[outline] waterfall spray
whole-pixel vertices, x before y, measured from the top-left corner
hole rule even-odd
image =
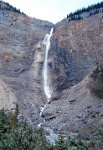
[[[50,84],[49,79],[48,64],[48,54],[50,47],[50,40],[52,36],[53,32],[53,27],[50,32],[50,34],[46,34],[43,41],[43,45],[45,46],[45,56],[44,65],[43,72],[44,86],[44,91],[47,97],[48,102],[49,101],[52,95],[52,91],[53,93],[52,88]]]

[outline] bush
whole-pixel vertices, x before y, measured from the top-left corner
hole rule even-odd
[[[2,111],[1,109],[0,114],[0,150],[34,150],[34,147],[37,150],[42,150],[40,149],[49,150],[50,144],[47,142],[42,130],[43,129],[37,130],[35,130],[25,122],[18,122],[16,118],[17,116],[14,114],[10,114],[12,113],[6,114],[3,109]]]
[[[97,140],[94,139],[88,142],[88,143],[79,136],[77,137],[71,137],[65,138],[61,135],[59,136],[58,141],[56,141],[55,145],[51,145],[46,139],[42,129],[36,130],[38,129],[34,129],[24,121],[20,122],[17,119],[17,112],[16,110],[14,114],[9,113],[5,113],[4,109],[3,111],[2,109],[0,112],[0,150],[94,150],[94,146],[95,148],[95,150],[102,150],[103,146],[103,129],[99,128],[97,128],[96,136],[98,137],[98,144],[95,142],[93,142]]]

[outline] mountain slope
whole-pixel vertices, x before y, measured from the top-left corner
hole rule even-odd
[[[5,7],[5,9],[0,9],[0,77],[1,79],[14,94],[16,98],[16,103],[19,105],[20,113],[24,116],[31,122],[37,123],[38,122],[37,117],[39,114],[40,109],[41,105],[46,99],[44,95],[44,93],[42,83],[42,70],[44,55],[44,51],[41,50],[41,44],[44,37],[46,33],[48,33],[53,25],[53,24],[46,21],[38,20],[40,19],[31,18],[21,13],[20,13],[6,9],[6,6]],[[8,101],[4,97],[4,104],[9,103],[9,98]],[[1,5],[6,5],[3,1]],[[4,105],[4,108],[7,109],[6,105]],[[0,101],[1,105],[2,101]],[[7,7],[9,8],[8,4]]]
[[[57,24],[56,25],[53,39],[52,46],[52,50],[58,58],[59,64],[59,66],[63,64],[64,62],[64,71],[65,77],[64,82],[64,86],[66,86],[78,83],[80,81],[92,70],[93,70],[98,63],[103,63],[103,22],[102,13],[97,13],[99,14],[93,15],[83,20],[76,21],[78,20],[73,21],[69,21],[68,18],[64,20]],[[58,73],[60,74],[61,71],[62,74],[62,70]],[[68,69],[68,73],[67,71]],[[66,82],[65,80],[66,78]]]
[[[71,87],[71,89],[67,89],[63,90],[58,101],[53,101],[47,108],[43,114],[45,120],[46,118],[46,122],[43,124],[46,126],[51,126],[57,133],[61,131],[65,133],[67,132],[72,133],[70,132],[77,133],[81,133],[89,135],[95,125],[103,125],[103,121],[102,117],[103,111],[103,99],[98,98],[98,97],[93,95],[88,87],[89,79],[90,81],[90,76],[88,76],[79,83],[74,86]],[[53,115],[54,117],[54,119],[50,119],[52,118]]]
[[[87,87],[88,77],[86,79],[85,77],[96,68],[96,65],[103,62],[103,21],[102,12],[91,16],[82,20],[70,21],[68,18],[60,22],[54,26],[54,25],[48,22],[29,17],[23,14],[11,11],[7,10],[0,10],[0,78],[2,81],[10,91],[10,95],[14,94],[15,100],[19,106],[20,117],[21,115],[25,118],[31,123],[36,126],[42,121],[44,127],[48,126],[50,128],[56,129],[60,131],[76,132],[79,127],[87,127],[90,125],[95,124],[95,122],[102,120],[102,99],[93,96]],[[51,47],[49,51],[48,66],[50,73],[52,87],[54,92],[53,97],[51,102],[45,110],[41,119],[40,112],[47,101],[43,88],[43,81],[42,72],[45,52],[42,43],[44,37],[47,32],[48,34],[52,26],[54,29],[53,36],[51,40]],[[5,105],[8,101],[4,98],[4,103]],[[92,114],[96,113],[96,117]],[[46,121],[44,123],[44,117]],[[13,100],[11,97],[11,102]]]

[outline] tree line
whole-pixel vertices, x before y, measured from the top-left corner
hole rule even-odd
[[[15,12],[25,14],[19,10],[21,9],[17,9],[16,7],[14,7],[8,3],[7,2],[3,2],[2,0],[0,2],[0,10],[6,10]]]
[[[88,17],[92,15],[97,14],[100,12],[103,12],[103,2],[102,2],[89,6],[86,8],[79,9],[72,13],[72,12],[68,15],[67,13],[67,18],[69,18],[69,21],[74,20],[80,20],[84,18],[82,17],[84,16],[80,15],[86,12],[90,13],[88,15]]]

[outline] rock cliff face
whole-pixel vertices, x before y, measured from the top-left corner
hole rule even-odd
[[[53,39],[54,40],[53,45],[53,50],[60,62],[62,62],[58,64],[64,65],[65,70],[64,73],[65,74],[64,81],[67,80],[64,83],[65,86],[70,84],[74,84],[79,82],[92,70],[93,70],[98,63],[102,63],[103,61],[103,17],[102,18],[103,14],[102,13],[98,13],[100,14],[97,14],[87,18],[84,18],[84,20],[74,21],[69,21],[69,19],[66,19],[56,24],[55,31]]]
[[[4,10],[0,10],[0,77],[1,79],[0,84],[5,83],[5,86],[9,87],[9,89],[11,92],[7,98],[4,98],[7,96],[0,96],[3,97],[0,101],[0,105],[5,107],[3,108],[7,109],[11,109],[10,108],[6,106],[6,104],[15,101],[19,104],[20,114],[21,114],[26,117],[26,119],[37,124],[38,120],[37,119],[39,115],[41,105],[43,105],[46,100],[43,89],[42,80],[42,72],[44,57],[44,52],[41,48],[41,44],[45,34],[49,33],[50,30],[53,25],[53,24],[46,21],[38,20],[40,19],[31,18],[23,14],[14,12],[15,11]],[[15,97],[15,98],[10,94],[13,93]],[[14,104],[10,106],[14,107]],[[2,90],[0,90],[1,92],[2,94]],[[11,101],[9,100],[11,97]],[[4,103],[5,105],[1,104]],[[5,89],[4,92],[5,94]]]
[[[77,132],[78,128],[88,126],[101,120],[103,107],[102,99],[92,96],[87,86],[88,79],[87,75],[95,69],[97,64],[103,62],[103,20],[102,13],[97,14],[79,21],[70,21],[67,19],[64,20],[55,25],[46,21],[31,18],[23,14],[12,11],[4,10],[0,10],[0,86],[0,90],[1,94],[0,105],[6,109],[10,109],[16,107],[13,105],[15,101],[19,106],[20,115],[24,116],[28,121],[36,126],[44,119],[45,119],[44,127],[47,126],[52,128],[56,130]],[[42,79],[43,78],[42,73],[44,58],[44,49],[42,43],[44,37],[47,32],[48,34],[52,26],[54,26],[54,32],[51,41],[51,47],[49,51],[48,64],[52,81],[52,86],[54,90],[53,100],[58,99],[57,101],[52,101],[45,110],[41,119],[40,114],[41,107],[45,105],[46,101],[46,97],[44,93]],[[6,90],[3,91],[3,87],[5,84]],[[92,114],[96,114],[94,118]],[[7,105],[5,104],[10,103]]]

